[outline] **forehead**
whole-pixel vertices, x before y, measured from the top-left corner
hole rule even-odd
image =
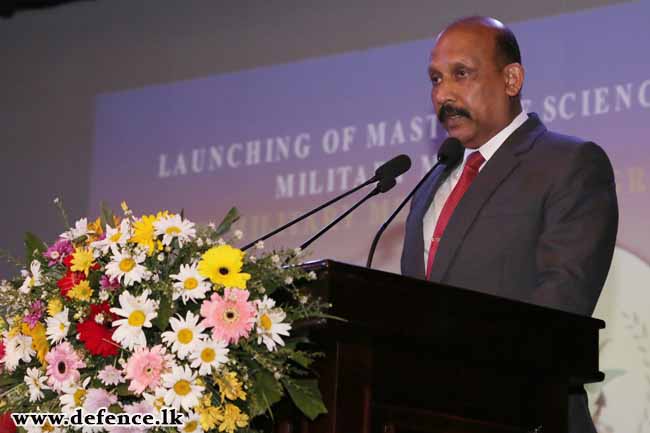
[[[495,36],[493,32],[488,29],[477,26],[460,26],[458,27],[453,27],[442,32],[437,38],[434,46],[431,52],[430,64],[430,68],[439,69],[443,69],[455,64],[468,64],[476,67],[487,64],[495,65]]]

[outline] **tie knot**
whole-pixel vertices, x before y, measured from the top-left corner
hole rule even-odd
[[[474,171],[478,171],[480,167],[485,161],[484,157],[483,157],[479,151],[474,151],[468,158],[466,164],[466,166]]]

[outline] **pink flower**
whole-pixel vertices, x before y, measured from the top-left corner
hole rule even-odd
[[[98,412],[102,408],[108,408],[113,404],[117,403],[117,396],[114,395],[101,388],[92,388],[87,390],[87,391],[83,406],[83,409],[88,412]]]
[[[41,300],[37,300],[32,304],[30,309],[30,313],[24,317],[24,322],[29,324],[30,329],[34,328],[38,322],[43,316],[45,306]]]
[[[118,383],[124,382],[123,373],[122,371],[116,368],[111,365],[107,365],[98,373],[98,377],[102,382],[103,384],[108,386],[115,385],[120,384]]]
[[[123,407],[125,413],[134,414],[136,413],[145,414],[149,413],[154,414],[154,410],[153,406],[149,403],[144,400],[143,401],[130,404]],[[107,430],[110,433],[144,433],[149,430],[145,427],[138,427],[118,426],[113,427],[108,427]]]
[[[53,348],[45,357],[47,364],[48,385],[55,390],[61,390],[63,385],[71,381],[77,381],[80,377],[79,368],[84,368],[86,365],[68,342],[65,342]]]
[[[230,343],[235,343],[242,337],[247,337],[251,331],[255,318],[256,310],[253,302],[248,302],[249,291],[231,288],[226,288],[224,294],[223,298],[215,292],[210,299],[203,302],[200,313],[205,319],[202,323],[207,327],[213,327],[212,332],[213,339],[226,341]]]
[[[160,385],[160,378],[161,374],[167,365],[165,350],[162,345],[156,345],[150,349],[146,347],[141,347],[137,348],[127,363],[125,370],[126,372],[125,377],[131,381],[128,389],[140,395],[147,387],[154,388]]]
[[[101,289],[109,291],[113,291],[121,287],[120,285],[119,278],[112,279],[108,276],[106,275],[102,275],[100,279],[100,287]]]
[[[74,249],[71,242],[67,240],[63,239],[59,239],[42,254],[48,259],[49,259],[48,264],[50,267],[56,264],[60,264],[65,257],[70,254],[74,251]]]

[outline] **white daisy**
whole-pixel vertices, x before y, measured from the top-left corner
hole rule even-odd
[[[229,351],[227,347],[227,343],[223,341],[216,341],[211,338],[200,342],[196,346],[195,350],[190,355],[191,367],[195,369],[199,367],[199,374],[203,376],[211,373],[212,369],[218,369],[224,364],[228,362],[227,355]]]
[[[174,366],[171,372],[161,375],[163,385],[166,390],[164,397],[165,404],[173,407],[178,410],[182,409],[188,411],[197,405],[205,387],[197,384],[196,379],[197,374],[191,370],[188,366]]]
[[[8,337],[7,333],[5,333],[4,341],[5,345],[5,355],[3,359],[5,367],[9,372],[13,372],[17,367],[20,361],[28,364],[36,353],[32,346],[32,337],[19,334],[9,338]]]
[[[81,383],[76,382],[64,384],[62,388],[63,394],[59,396],[62,412],[68,414],[74,412],[76,408],[82,408],[86,399],[87,387],[90,381],[90,377],[88,377]]]
[[[189,353],[193,351],[199,341],[208,337],[201,333],[206,329],[202,324],[198,324],[200,317],[188,311],[184,320],[180,315],[179,318],[172,317],[169,322],[173,331],[167,331],[162,334],[162,340],[169,346],[173,352],[177,353],[180,359],[185,359]]]
[[[114,321],[112,325],[118,327],[114,333],[112,339],[120,344],[125,348],[131,350],[137,347],[146,345],[146,337],[143,330],[144,326],[148,328],[152,326],[151,320],[157,316],[157,302],[153,300],[148,299],[149,291],[147,288],[141,295],[137,297],[126,291],[122,292],[119,297],[120,308],[111,308],[110,311],[124,318]]]
[[[21,272],[22,276],[26,278],[21,286],[20,285],[19,291],[24,294],[28,294],[33,287],[38,287],[43,285],[43,279],[41,269],[41,265],[39,261],[33,260],[30,265],[30,272],[23,270]]]
[[[277,344],[283,346],[284,342],[280,335],[288,336],[291,325],[287,323],[282,323],[286,317],[286,313],[280,308],[275,308],[275,301],[265,296],[262,301],[257,301],[258,313],[256,319],[256,329],[258,336],[258,344],[263,342],[269,351],[274,351]]]
[[[98,374],[98,377],[103,384],[107,386],[111,386],[116,385],[125,381],[122,371],[110,365],[106,365]]]
[[[33,403],[39,401],[44,398],[43,389],[49,389],[45,384],[47,377],[42,373],[40,369],[36,368],[28,368],[25,375],[24,380],[29,388],[30,397],[29,401]]]
[[[149,404],[153,409],[153,414],[160,414],[162,409],[162,408],[166,407],[165,401],[165,397],[166,391],[163,387],[159,386],[155,390],[154,394],[149,393],[145,392],[142,393],[143,401]]]
[[[120,251],[117,247],[112,248],[113,254],[111,261],[106,267],[106,274],[112,279],[117,279],[121,281],[125,287],[131,286],[135,282],[140,282],[147,277],[147,269],[142,265],[147,255],[143,253],[136,254],[132,254],[127,251]]]
[[[70,326],[70,322],[68,318],[69,311],[66,306],[62,311],[58,313],[51,317],[48,317],[46,321],[47,327],[46,331],[47,339],[51,342],[55,344],[60,342],[65,339],[68,333]]]
[[[200,416],[194,412],[188,411],[190,412],[184,413],[185,417],[184,421],[183,426],[179,428],[179,432],[184,433],[203,433],[204,431],[200,422]]]
[[[164,245],[170,245],[173,239],[177,237],[180,248],[184,243],[189,241],[196,236],[196,231],[193,223],[186,219],[182,219],[181,216],[176,214],[165,217],[153,223],[156,236],[163,235],[163,239],[162,241]]]
[[[88,225],[87,218],[83,218],[75,222],[75,227],[64,233],[60,235],[61,238],[72,241],[73,240],[93,232],[88,230]]]
[[[125,246],[131,235],[130,223],[128,219],[121,220],[121,222],[119,227],[114,228],[106,224],[106,232],[105,238],[91,243],[91,247],[97,251],[101,251],[103,255],[107,254],[109,249],[116,246]]]
[[[206,294],[210,289],[210,283],[201,276],[197,269],[198,265],[195,263],[191,265],[185,265],[183,263],[180,267],[179,273],[170,275],[170,277],[176,280],[173,285],[174,289],[173,296],[173,301],[181,297],[184,304],[189,300],[195,301],[204,298]]]

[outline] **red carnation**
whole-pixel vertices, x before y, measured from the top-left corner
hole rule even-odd
[[[78,336],[79,340],[83,342],[87,350],[93,354],[105,357],[114,356],[118,354],[119,347],[117,343],[112,340],[113,330],[111,326],[111,322],[119,317],[110,312],[110,308],[109,303],[105,302],[97,305],[90,305],[91,313],[87,319],[77,325]],[[96,320],[98,313],[103,316],[101,321]]]
[[[63,263],[69,270],[72,266],[73,253],[72,255],[72,253],[68,255],[63,259]]]
[[[1,415],[0,416],[0,432],[5,433],[15,433],[17,432],[17,428],[13,421],[13,420],[10,413],[6,412]]]
[[[58,281],[57,285],[60,289],[61,295],[67,297],[67,293],[76,285],[80,282],[86,279],[84,272],[76,272],[68,271],[65,276]]]

